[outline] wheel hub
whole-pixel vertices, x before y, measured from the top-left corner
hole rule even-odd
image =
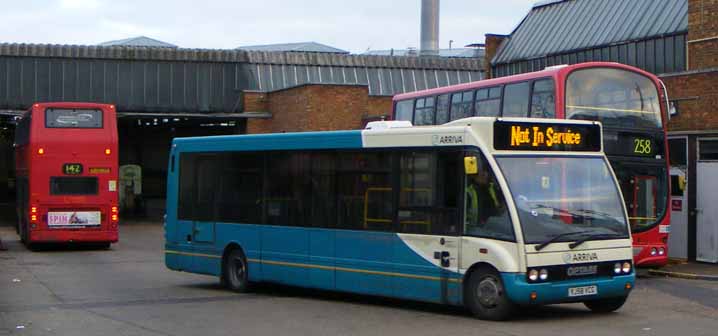
[[[484,279],[478,284],[477,293],[478,299],[480,303],[484,306],[488,307],[492,307],[496,305],[499,299],[500,293],[499,286],[495,279],[489,277]]]

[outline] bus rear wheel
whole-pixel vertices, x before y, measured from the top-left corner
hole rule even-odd
[[[483,267],[471,273],[466,290],[465,302],[474,315],[480,319],[500,321],[508,319],[511,315],[515,307],[508,297],[504,286],[500,276],[496,271],[487,267]]]
[[[223,264],[222,283],[229,289],[236,292],[245,292],[249,290],[248,269],[246,258],[243,252],[239,249],[234,249],[226,255]]]
[[[625,295],[624,297],[612,298],[587,301],[583,302],[585,306],[595,313],[599,313],[603,314],[612,312],[617,310],[623,306],[627,299]]]

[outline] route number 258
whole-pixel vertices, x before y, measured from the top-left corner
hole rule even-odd
[[[651,154],[652,150],[651,146],[652,144],[650,140],[651,139],[634,139],[634,153],[639,154]]]

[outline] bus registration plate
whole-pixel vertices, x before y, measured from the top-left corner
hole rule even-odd
[[[75,212],[48,212],[48,226],[74,226],[95,226],[100,225],[101,215],[99,211],[79,211]]]
[[[582,296],[589,295],[593,295],[597,294],[597,286],[593,285],[594,286],[586,286],[569,288],[568,295],[570,297]]]

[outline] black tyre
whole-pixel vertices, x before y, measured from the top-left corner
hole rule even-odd
[[[585,306],[595,313],[599,313],[603,314],[608,313],[615,311],[619,309],[623,306],[627,299],[627,297],[623,297],[613,298],[588,301],[584,302]]]
[[[107,242],[103,243],[98,243],[93,246],[96,248],[102,250],[109,250],[111,246],[111,243]]]
[[[504,286],[500,276],[493,268],[483,267],[472,272],[465,289],[465,303],[475,316],[481,319],[498,321],[508,319],[515,310],[515,306],[508,297]]]
[[[235,249],[227,254],[223,262],[223,272],[221,281],[228,289],[238,292],[245,292],[249,290],[248,271],[248,267],[245,255],[243,253],[240,249]]]

